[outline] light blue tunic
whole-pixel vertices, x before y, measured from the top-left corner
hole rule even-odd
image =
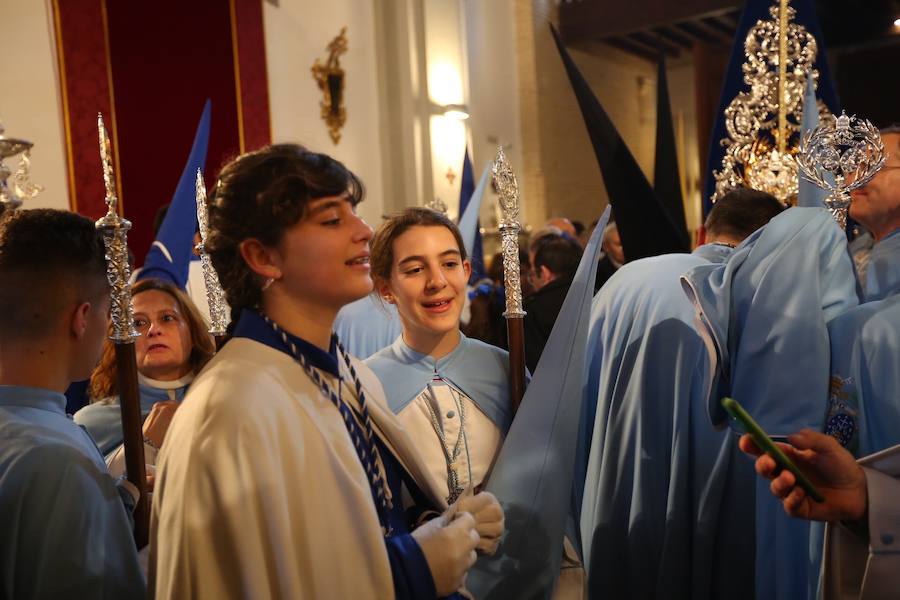
[[[103,455],[107,457],[117,449],[123,442],[123,435],[121,417],[121,408],[117,397],[113,397],[88,405],[76,412],[74,419],[76,423],[84,427],[90,435]],[[155,403],[172,399],[179,401],[183,400],[187,390],[187,384],[170,390],[155,387],[142,378],[139,388],[142,420],[146,419]]]
[[[770,435],[789,434],[805,427],[821,430],[824,425],[828,393],[830,354],[827,326],[832,319],[857,305],[856,283],[844,233],[837,227],[826,209],[790,208],[749,237],[723,266],[698,266],[683,278],[714,346],[718,381],[707,406],[714,425],[725,426],[728,421],[718,401],[727,394],[736,398]],[[789,518],[769,491],[767,481],[756,478],[748,462],[739,458],[716,467],[714,477],[726,483],[723,493],[741,497],[736,491],[750,482],[756,487],[754,514],[746,504],[725,503],[721,508],[739,526],[731,544],[746,544],[755,537],[755,582],[731,578],[736,589],[746,589],[755,584],[756,598],[805,598],[818,566],[809,546],[809,523]]]
[[[701,598],[722,597],[711,587],[722,548],[716,546],[717,522],[706,503],[710,474],[727,434],[711,429],[704,409],[711,379],[710,366],[703,340],[694,328],[695,310],[682,291],[679,276],[696,266],[722,262],[733,252],[730,247],[712,244],[699,247],[693,254],[668,254],[627,263],[603,286],[593,300],[588,348],[589,356],[582,438],[593,441],[579,452],[581,477],[585,477],[581,515],[581,537],[588,577],[589,598]],[[739,554],[732,553],[727,560],[741,561]]]
[[[0,386],[0,553],[0,598],[17,600],[34,598],[135,599],[145,597],[145,585],[139,567],[129,519],[114,481],[108,474],[102,458],[89,436],[65,414],[65,395],[47,390],[14,386]]]
[[[373,293],[342,307],[338,313],[333,326],[334,331],[348,353],[362,360],[391,345],[401,333],[402,329],[398,313],[394,305],[383,302]]]

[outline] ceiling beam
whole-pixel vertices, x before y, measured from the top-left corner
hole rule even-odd
[[[568,45],[589,40],[600,40],[625,34],[709,15],[730,12],[744,4],[739,0],[680,0],[676,2],[669,0],[630,0],[626,2],[608,2],[600,0],[584,0],[579,2],[559,2],[559,29],[564,41]]]

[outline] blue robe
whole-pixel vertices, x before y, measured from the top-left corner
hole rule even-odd
[[[65,395],[42,389],[0,385],[0,553],[0,599],[52,598],[95,599],[143,598],[146,594],[144,581],[140,571],[129,518],[113,479],[108,475],[102,457],[87,434],[65,415]]]
[[[107,457],[117,449],[123,442],[123,435],[121,419],[121,409],[117,396],[102,401],[87,405],[74,415],[75,422],[84,427],[93,439],[102,454]],[[169,390],[157,388],[142,380],[139,387],[142,420],[146,419],[155,403],[162,401],[170,400]],[[177,401],[182,401],[189,386],[185,385],[173,390]]]
[[[699,247],[693,254],[668,254],[627,263],[610,278],[593,300],[588,347],[589,360],[581,438],[592,442],[580,449],[576,485],[576,502],[581,508],[581,538],[588,578],[589,597],[628,598],[700,598],[725,597],[711,589],[717,559],[724,549],[716,545],[715,505],[706,506],[710,474],[727,434],[713,430],[706,420],[705,403],[711,378],[710,366],[703,340],[694,328],[695,310],[682,291],[679,276],[695,266],[721,263],[733,252],[730,247],[712,244]],[[578,482],[584,477],[582,502]],[[728,560],[740,560],[733,553]]]
[[[683,278],[686,291],[694,302],[714,350],[717,382],[707,401],[712,424],[723,428],[729,421],[718,401],[727,394],[735,397],[770,435],[787,435],[805,427],[823,430],[827,406],[830,354],[827,326],[832,319],[858,304],[856,282],[845,236],[825,209],[793,208],[776,217],[742,243],[724,265],[696,267]],[[756,487],[754,512],[747,503],[722,506],[739,528],[733,540],[756,540],[755,582],[730,577],[738,590],[755,585],[756,598],[804,598],[818,565],[809,545],[809,523],[787,517],[778,501],[771,497],[767,483],[737,461],[717,465],[713,476],[725,485],[723,494],[741,497],[737,490],[751,482]]]
[[[363,360],[392,344],[402,330],[400,320],[395,306],[381,301],[372,293],[341,308],[334,322],[333,328],[339,339],[349,354]]]
[[[829,325],[831,349],[831,385],[826,430],[859,456],[866,456],[900,443],[900,370],[897,365],[900,354],[900,246],[900,233],[895,233],[874,245],[865,286],[867,302],[833,320]]]
[[[900,230],[897,230],[879,241],[872,246],[866,270],[863,296],[866,302],[884,299],[900,291]]]

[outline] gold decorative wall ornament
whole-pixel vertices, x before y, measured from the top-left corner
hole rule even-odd
[[[758,20],[745,37],[745,61],[743,65],[743,81],[750,89],[738,94],[724,111],[728,136],[719,142],[726,147],[720,170],[712,172],[717,184],[711,199],[715,202],[731,189],[742,185],[770,193],[784,203],[795,200],[798,190],[797,168],[793,156],[798,151],[804,93],[807,75],[812,76],[814,89],[820,74],[813,68],[817,54],[817,45],[814,37],[802,26],[793,22],[796,11],[788,5],[790,0],[778,0],[769,10],[772,20]],[[820,101],[818,110],[822,116],[830,114]]]
[[[321,117],[325,122],[328,128],[330,136],[334,143],[338,145],[341,135],[341,129],[346,121],[346,112],[344,101],[345,73],[340,64],[340,55],[347,53],[348,43],[346,35],[347,27],[343,26],[339,34],[326,47],[329,53],[324,65],[317,58],[311,68],[311,72],[323,96],[320,103]]]

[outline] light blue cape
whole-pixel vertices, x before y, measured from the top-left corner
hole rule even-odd
[[[737,399],[768,434],[791,434],[805,427],[821,430],[824,425],[829,387],[830,352],[827,325],[834,318],[857,305],[856,281],[844,234],[825,209],[791,207],[745,240],[723,266],[699,266],[683,277],[686,292],[694,302],[714,349],[717,381],[706,405],[713,424],[722,428],[729,422],[718,401],[727,394]],[[756,598],[805,598],[813,586],[818,565],[809,543],[809,523],[787,517],[778,501],[771,496],[767,481],[755,478],[752,469],[741,468],[740,461],[731,460],[718,467],[713,476],[723,483],[725,497],[741,498],[748,483],[755,486],[755,515],[746,504],[722,505],[726,518],[739,525],[732,537],[746,543],[755,538],[755,581],[734,581],[739,589],[754,585]]]
[[[449,382],[469,397],[488,418],[505,434],[512,419],[510,404],[509,379],[509,359],[506,351],[478,340],[468,338],[460,332],[460,342],[452,352],[437,360],[428,355],[415,351],[404,342],[401,334],[391,345],[368,358],[365,362],[378,377],[384,389],[388,405],[395,414],[399,414],[423,391],[436,375]]]
[[[721,596],[712,586],[723,555],[716,543],[720,527],[717,518],[719,496],[710,475],[727,434],[713,430],[708,423],[705,406],[712,375],[704,342],[694,325],[696,312],[682,291],[679,276],[697,266],[722,262],[734,251],[729,247],[711,244],[699,247],[693,254],[669,254],[630,262],[617,271],[595,296],[591,314],[585,408],[581,438],[588,441],[579,451],[576,475],[576,502],[581,509],[580,523],[584,562],[588,573],[588,597],[701,599]],[[741,563],[741,554],[730,553],[727,560]],[[579,473],[585,478],[581,500]]]
[[[74,417],[75,422],[84,427],[96,444],[102,455],[107,456],[116,450],[123,442],[123,433],[121,419],[121,408],[117,398],[113,398],[90,404],[77,411]],[[142,382],[139,385],[139,391],[142,420],[147,417],[155,403],[169,400],[168,390],[156,388]],[[175,389],[176,398],[180,403],[187,391],[186,386]]]

